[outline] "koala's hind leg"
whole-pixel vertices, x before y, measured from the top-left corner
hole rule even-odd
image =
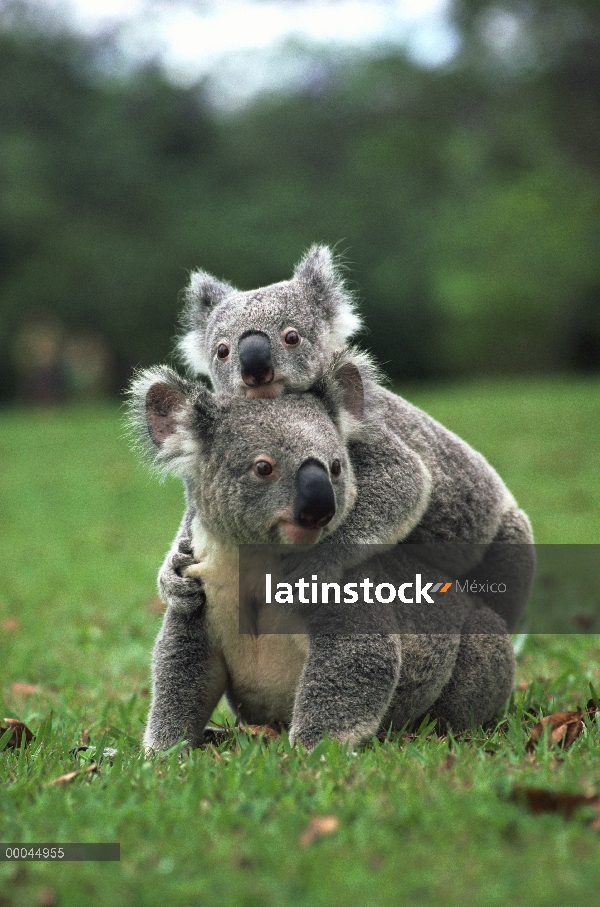
[[[400,673],[400,638],[392,635],[358,635],[350,636],[321,635],[310,638],[308,655],[302,673],[295,701],[290,736],[292,742],[299,742],[311,750],[325,734],[351,746],[376,734],[387,711]]]
[[[451,677],[437,700],[429,711],[432,717],[438,719],[442,726],[449,726],[455,731],[465,730],[473,723],[477,725],[487,722],[497,715],[509,698],[513,687],[515,670],[515,658],[511,638],[502,619],[489,608],[483,607],[471,613],[463,626],[460,645]]]
[[[513,633],[530,597],[535,571],[535,552],[531,527],[528,518],[522,510],[511,509],[503,515],[498,531],[487,549],[481,562],[460,580],[467,580],[470,584],[475,583],[477,588],[469,588],[470,593],[475,595],[498,614],[504,620],[509,631]],[[489,591],[491,586],[496,590],[501,583],[507,588],[505,592]]]
[[[166,749],[185,738],[191,746],[198,746],[202,741],[204,728],[211,714],[225,691],[226,681],[225,666],[210,645],[201,609],[190,614],[170,608],[166,612],[162,627],[155,645],[153,657],[153,690],[151,707],[147,726],[144,736],[144,746],[158,751]]]
[[[391,724],[397,730],[423,715],[440,696],[452,675],[461,641],[460,633],[432,633],[428,634],[407,634],[402,636],[402,669],[389,710],[378,732],[386,733]]]

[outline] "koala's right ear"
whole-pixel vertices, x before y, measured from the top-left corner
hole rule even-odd
[[[203,327],[211,310],[235,289],[229,284],[219,280],[203,270],[197,270],[191,274],[189,284],[185,291],[186,308],[188,315],[193,321],[193,326]]]
[[[194,455],[203,438],[207,438],[214,420],[215,406],[211,393],[204,387],[184,380],[169,367],[159,367],[140,372],[132,382],[129,391],[129,416],[135,442],[140,446],[156,467],[165,472],[173,472],[184,478],[189,474]]]
[[[184,292],[185,304],[181,320],[184,332],[178,343],[179,350],[187,366],[196,374],[209,374],[209,362],[204,348],[205,334],[209,317],[216,306],[229,294],[235,290],[229,283],[220,281],[205,271],[199,270],[191,273],[189,285]]]
[[[356,310],[354,301],[341,275],[340,265],[329,248],[323,245],[313,245],[295,269],[293,280],[300,283],[310,298],[318,305],[329,324],[329,331],[335,347],[342,348],[350,338],[361,329],[362,321]]]

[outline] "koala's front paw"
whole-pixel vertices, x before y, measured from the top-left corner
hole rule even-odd
[[[177,550],[169,553],[159,574],[158,581],[160,594],[166,604],[177,611],[190,612],[195,610],[204,605],[206,600],[203,584],[198,577],[188,574],[188,568],[196,564],[189,541],[185,539],[180,542]]]
[[[295,747],[299,744],[308,752],[312,751],[320,741],[322,738],[316,734],[310,735],[307,734],[303,735],[298,732],[298,730],[291,727],[289,733],[289,741],[291,745]]]
[[[289,732],[289,739],[292,746],[297,746],[299,743],[306,751],[311,752],[323,739],[326,733],[316,731],[315,729],[301,728],[292,725]],[[374,732],[356,729],[335,732],[331,731],[326,735],[331,739],[337,740],[341,744],[346,746],[350,752],[355,752],[355,749],[359,743],[370,737],[375,736]]]

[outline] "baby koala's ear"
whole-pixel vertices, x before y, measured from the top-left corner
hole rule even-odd
[[[360,317],[355,310],[354,301],[340,273],[340,268],[329,248],[323,245],[313,245],[295,269],[293,280],[299,283],[305,292],[308,304],[312,302],[319,308],[328,322],[334,348],[340,348],[363,326]]]
[[[327,370],[311,389],[312,393],[320,399],[331,417],[338,427],[345,441],[361,434],[364,411],[364,391],[363,378],[359,366],[363,354],[356,354],[356,359],[353,358],[352,351],[343,351],[334,355]]]
[[[209,374],[209,364],[204,346],[205,336],[208,321],[214,308],[230,294],[235,289],[229,284],[219,280],[203,270],[197,270],[191,274],[189,283],[184,292],[185,305],[181,318],[181,323],[184,331],[178,343],[178,348],[187,366],[195,373]]]
[[[169,367],[157,367],[140,372],[132,382],[129,391],[129,407],[130,423],[136,441],[159,469],[186,477],[197,441],[208,436],[213,420],[215,406],[211,394],[206,388],[184,380]]]
[[[231,285],[216,278],[202,269],[191,273],[189,284],[185,291],[186,306],[191,316],[195,316],[200,324],[206,315],[234,289]]]

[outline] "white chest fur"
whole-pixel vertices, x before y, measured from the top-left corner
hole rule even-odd
[[[207,626],[211,642],[226,664],[229,680],[228,696],[232,705],[249,723],[290,722],[296,691],[308,649],[307,636],[294,634],[267,634],[255,636],[239,633],[239,556],[237,547],[223,545],[208,536],[199,521],[195,519],[192,531],[194,554],[199,563],[188,568],[188,574],[200,578],[205,585],[207,601]]]

